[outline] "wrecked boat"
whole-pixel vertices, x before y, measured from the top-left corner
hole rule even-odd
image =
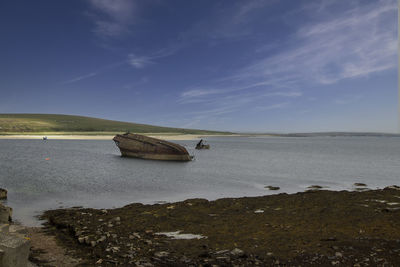
[[[122,156],[129,157],[133,157],[137,158],[158,160],[179,161],[190,161],[193,157],[189,155],[188,151],[182,146],[174,143],[159,139],[137,134],[126,133],[124,134],[117,134],[113,139],[117,146],[120,150]]]
[[[210,147],[210,145],[209,144],[205,144],[203,139],[201,139],[196,145],[195,149],[209,149]]]

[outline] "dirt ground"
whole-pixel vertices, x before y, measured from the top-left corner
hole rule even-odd
[[[69,253],[68,253],[67,249],[57,242],[55,236],[45,232],[47,231],[39,227],[33,227],[31,228],[27,228],[27,234],[30,238],[32,247],[31,250],[30,260],[34,263],[39,266],[75,266],[79,264],[82,259],[75,258]]]

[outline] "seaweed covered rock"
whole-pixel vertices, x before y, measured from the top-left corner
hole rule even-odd
[[[47,211],[42,218],[49,220],[45,230],[55,235],[78,258],[84,259],[89,267],[99,263],[110,266],[118,264],[124,266],[146,265],[151,266],[214,266],[271,266],[275,265],[288,266],[358,266],[364,266],[367,261],[370,266],[400,266],[400,195],[398,187],[393,186],[389,188],[364,191],[338,191],[318,190],[293,194],[277,194],[257,197],[227,198],[210,201],[203,199],[189,199],[181,202],[147,205],[137,203],[114,209],[104,210],[76,208]]]
[[[11,221],[12,212],[12,208],[6,206],[0,203],[0,223],[7,223]]]
[[[7,190],[2,188],[0,188],[0,199],[7,199]]]

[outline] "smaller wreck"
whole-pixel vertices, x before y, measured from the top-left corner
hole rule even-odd
[[[209,144],[205,144],[203,139],[201,139],[197,144],[195,148],[196,149],[209,149],[210,147],[210,145]]]
[[[158,160],[177,161],[190,161],[193,157],[189,155],[188,151],[182,146],[171,142],[142,135],[136,134],[127,133],[120,135],[121,134],[116,135],[113,139],[117,146],[120,150],[122,156],[129,157],[133,157],[137,158]]]

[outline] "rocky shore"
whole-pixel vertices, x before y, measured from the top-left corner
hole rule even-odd
[[[0,267],[23,267],[32,266],[28,260],[30,252],[30,239],[27,234],[27,228],[17,224],[12,223],[12,208],[6,206],[0,203]],[[7,190],[0,188],[0,199],[7,199]]]
[[[45,226],[46,231],[53,235],[74,257],[80,259],[77,265],[86,266],[226,266],[282,265],[287,266],[311,265],[380,266],[400,266],[400,187],[392,186],[381,190],[342,191],[313,190],[294,194],[281,194],[258,197],[228,198],[211,201],[203,199],[191,199],[180,202],[150,205],[132,204],[121,208],[105,210],[75,208],[46,211],[43,216],[48,222]]]

